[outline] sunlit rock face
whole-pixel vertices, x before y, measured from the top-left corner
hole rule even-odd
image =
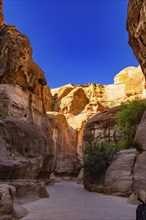
[[[143,73],[139,65],[137,68],[133,67],[129,67],[121,71],[120,73],[115,76],[114,80],[114,84],[123,84],[125,85],[124,92],[125,90],[125,95],[130,99],[128,100],[132,100],[132,98],[135,98],[140,99],[145,96],[144,91],[145,91],[144,87],[144,83],[145,81]]]
[[[146,75],[146,21],[145,23],[146,17],[146,1],[144,0],[138,0],[132,1],[134,0],[129,0],[128,7],[127,25],[127,29],[129,36],[129,43],[132,48],[135,55],[140,64],[143,71],[144,75]]]
[[[53,96],[53,110],[66,114],[69,113],[75,115],[83,114],[84,113],[88,113],[93,114],[101,111],[105,109],[120,105],[123,102],[125,102],[143,98],[145,89],[144,86],[144,77],[142,71],[140,67],[128,67],[123,70],[115,76],[114,80],[114,84],[109,85],[93,84],[80,85],[76,86],[70,84],[54,89],[50,89]]]
[[[72,140],[72,136],[65,130],[60,129],[60,132],[66,133],[65,137],[69,137],[68,138],[72,144],[72,150],[77,151],[77,156],[81,164],[82,163],[83,157],[83,130],[85,133],[84,137],[89,143],[92,138],[93,143],[100,141],[116,141],[120,138],[115,127],[115,118],[117,110],[113,110],[112,109],[110,113],[110,108],[117,106],[124,102],[143,99],[144,93],[144,79],[143,74],[140,67],[128,67],[116,75],[114,79],[114,84],[108,85],[92,84],[80,85],[76,86],[72,84],[65,85],[59,88],[51,89],[51,91],[53,98],[52,110],[61,114],[65,116],[68,125],[76,135],[76,142]],[[59,156],[58,158],[59,163],[63,163]],[[104,110],[106,110],[105,113],[97,114]],[[70,147],[67,149],[71,149]],[[90,120],[88,119],[93,118]],[[50,112],[47,113],[50,114]]]
[[[32,49],[28,38],[17,30],[14,26],[3,24],[1,15],[0,38],[0,142],[0,146],[3,157],[0,157],[0,168],[1,172],[0,179],[5,180],[11,179],[40,178],[48,178],[52,170],[53,158],[53,141],[52,130],[50,126],[45,112],[52,110],[52,96],[49,88],[46,82],[43,71],[32,61]],[[2,8],[2,3],[0,8]]]

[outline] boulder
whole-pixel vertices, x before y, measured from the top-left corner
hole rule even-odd
[[[128,196],[130,195],[132,191],[133,179],[133,174],[132,172],[135,164],[135,160],[137,153],[136,149],[131,149],[127,150],[123,150],[117,153],[111,164],[107,170],[106,172],[104,184],[104,193],[106,194],[122,196]]]
[[[133,190],[135,192],[137,192],[141,190],[146,190],[145,188],[146,182],[146,151],[143,152],[137,155],[134,169],[134,175],[133,179],[134,177]]]
[[[0,219],[5,220],[12,220],[12,218],[14,210],[14,206],[15,192],[16,191],[14,187],[6,184],[0,184]]]
[[[145,135],[146,127],[146,111],[145,111],[142,117],[140,124],[138,126],[134,140],[134,143],[133,143],[136,148],[140,151],[141,151],[145,150],[146,152],[146,133]]]

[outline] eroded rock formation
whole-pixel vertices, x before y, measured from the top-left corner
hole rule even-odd
[[[123,150],[117,153],[116,157],[114,159],[111,164],[106,173],[105,178],[104,184],[103,191],[105,194],[111,194],[121,196],[126,196],[126,197],[130,195],[133,189],[133,170],[135,165],[135,161],[136,155],[139,153],[135,150],[137,149],[131,149],[127,150]]]
[[[85,148],[94,144],[101,143],[99,142],[104,142],[115,143],[119,141],[120,137],[120,136],[116,128],[116,124],[115,120],[116,116],[120,109],[120,107],[116,107],[111,109],[103,111],[100,113],[91,118],[86,124],[84,131],[83,137],[84,141],[84,146]]]
[[[109,85],[91,84],[75,86],[71,84],[58,88],[51,90],[53,97],[53,110],[58,111],[65,114],[70,113],[76,115],[89,112],[92,114],[99,112],[105,109],[120,105],[122,102],[131,101],[137,99],[141,99],[145,97],[144,90],[145,92],[144,83],[144,77],[140,67],[128,67],[123,70],[115,76],[114,80],[114,84]]]
[[[9,179],[40,178],[44,177],[48,178],[52,170],[53,158],[53,142],[52,131],[47,118],[44,112],[51,110],[52,106],[52,96],[46,82],[43,71],[32,61],[32,49],[28,38],[17,30],[14,26],[3,24],[2,13],[2,9],[1,12],[0,41],[0,144],[2,156],[0,158],[0,168],[1,172],[0,179],[3,180]],[[0,10],[2,7],[2,0],[1,2]]]
[[[136,162],[134,170],[134,182],[133,189],[136,193],[141,190],[146,190],[145,185],[146,187],[146,138],[145,134],[146,128],[146,111],[145,111],[142,118],[140,123],[137,129],[137,131],[134,140],[134,145],[137,150],[138,150],[138,154],[136,158]]]
[[[19,179],[24,180],[24,186],[22,187],[24,192],[31,188],[25,181],[25,179],[48,179],[51,172],[60,175],[77,175],[83,158],[83,132],[84,134],[85,146],[102,141],[116,142],[120,137],[115,128],[115,115],[118,110],[121,103],[133,100],[139,100],[145,98],[145,89],[144,87],[145,81],[140,67],[129,67],[122,71],[115,77],[113,85],[107,85],[91,84],[75,86],[71,84],[55,89],[50,90],[48,86],[43,72],[32,59],[32,49],[28,38],[17,30],[14,26],[4,24],[2,5],[3,1],[0,0],[0,150],[1,154],[0,161],[0,179],[6,181],[11,180],[19,182]],[[19,184],[14,184],[16,188],[16,195],[18,192]],[[33,183],[32,189],[37,189],[38,186]],[[93,116],[98,113],[99,115]]]
[[[4,220],[6,219],[11,220],[13,216],[14,210],[14,204],[15,192],[15,188],[12,186],[5,184],[0,184],[0,219]]]
[[[134,0],[129,0],[128,7],[127,27],[127,29],[129,36],[129,43],[133,50],[134,54],[139,62],[143,71],[144,75],[146,75],[146,34],[146,21],[145,23],[146,17],[146,1],[144,0],[138,0],[132,1]]]
[[[146,154],[146,140],[145,135],[146,127],[145,129],[146,119],[146,112],[145,112],[137,129],[137,131],[134,139],[133,148],[127,150],[123,150],[117,153],[108,169],[107,170],[105,176],[97,180],[91,177],[90,173],[84,171],[84,185],[87,190],[101,193],[110,194],[129,197],[129,202],[134,204],[138,204],[137,201],[138,196],[141,191],[145,190],[146,178],[146,160],[145,162]],[[120,106],[102,112],[96,115],[87,122],[84,131],[83,139],[85,148],[90,147],[94,144],[97,144],[104,141],[111,143],[115,143],[120,140],[120,136],[117,131],[115,120],[117,112],[120,110]]]
[[[68,161],[60,159],[66,157],[65,153],[67,148],[68,150],[68,154],[74,156],[77,151],[77,157],[75,161],[79,160],[82,164],[83,156],[83,133],[84,127],[87,121],[87,127],[90,123],[90,119],[96,114],[115,106],[119,106],[123,102],[142,99],[144,96],[144,77],[140,67],[128,67],[115,76],[114,80],[114,84],[110,85],[91,84],[75,86],[71,84],[66,85],[59,88],[51,89],[51,92],[53,96],[53,101],[52,108],[53,112],[48,112],[49,117],[53,117],[55,122],[55,117],[64,117],[64,124],[62,121],[62,128],[66,123],[66,129],[61,130],[61,126],[57,126],[53,132],[56,135],[54,140],[58,140],[61,144],[55,144],[56,148],[60,154],[58,157],[57,164],[66,164],[61,161]],[[112,122],[114,125],[114,113],[106,113],[98,115],[93,118],[92,127],[88,129],[93,131],[92,135],[98,136],[98,140],[106,141],[110,139],[118,140],[118,135],[116,129],[112,126]],[[88,141],[87,128],[84,136],[86,136],[87,142],[90,142],[90,137]],[[59,170],[64,172],[61,165]],[[108,116],[108,121],[104,124],[107,118]],[[70,136],[70,130],[72,130],[72,134]],[[96,125],[96,120],[98,117],[97,123]],[[64,141],[61,140],[63,136]],[[92,136],[91,139],[93,138],[95,143],[95,140]],[[64,146],[64,151],[62,148]],[[58,149],[62,149],[61,151]]]

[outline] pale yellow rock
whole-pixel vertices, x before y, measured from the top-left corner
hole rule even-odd
[[[90,112],[91,116],[105,109],[117,106],[124,102],[135,100],[139,100],[145,97],[145,90],[144,86],[145,82],[144,76],[139,65],[138,67],[130,67],[126,68],[116,75],[114,79],[114,84],[109,85],[91,84],[82,85],[74,86],[71,84],[66,85],[59,88],[53,89],[51,91],[54,100],[53,103],[53,110],[61,112],[65,114],[70,113],[76,115]]]
[[[118,74],[115,76],[114,80],[114,84],[124,84],[125,86],[124,92],[127,97],[132,96],[140,94],[141,95],[143,93],[144,89],[144,81],[145,81],[143,73],[140,66],[136,67],[138,68],[133,67],[129,67],[123,70]]]
[[[125,84],[125,83],[128,77],[129,78],[131,75],[132,77],[135,73],[136,71],[137,73],[137,68],[136,68],[132,66],[130,67],[128,67],[124,69],[114,77],[114,84]],[[138,67],[138,70],[140,70],[140,67]]]

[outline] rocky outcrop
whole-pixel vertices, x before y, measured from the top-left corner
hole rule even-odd
[[[146,155],[146,140],[145,136],[146,126],[146,110],[145,113],[144,113],[140,123],[137,129],[137,131],[134,140],[134,145],[137,149],[139,154],[137,155],[136,160],[134,171],[134,178],[133,191],[137,193],[138,192],[144,190],[146,190],[145,188],[146,182],[146,159],[145,161]]]
[[[140,192],[145,190],[146,176],[146,161],[145,163],[146,153],[145,127],[146,121],[146,112],[145,112],[137,129],[133,144],[134,148],[127,150],[123,150],[117,153],[109,167],[106,172],[105,177],[98,180],[93,179],[89,173],[85,172],[84,175],[84,185],[87,190],[91,191],[102,192],[106,194],[110,194],[129,197],[129,202],[134,204],[138,204],[137,198]],[[121,107],[117,107],[112,109],[104,111],[96,115],[88,121],[85,127],[84,134],[84,146],[89,147],[94,144],[100,143],[100,141],[111,142],[115,142],[121,139],[117,132],[114,122],[115,122],[114,118]],[[116,135],[112,137],[106,135],[111,133]],[[115,132],[109,132],[110,129],[115,130]]]
[[[144,86],[146,90],[146,85],[145,81],[146,75],[146,21],[145,23],[146,17],[146,1],[144,0],[134,0],[136,1],[129,0],[128,7],[127,25],[127,29],[129,36],[129,43],[133,50],[133,52],[140,64],[143,72],[144,74]],[[145,127],[146,121],[146,112],[145,112],[139,125],[134,139],[134,145],[137,149],[138,150],[138,154],[135,160],[134,172],[133,177],[133,192],[129,200],[130,201],[135,202],[135,197],[137,197],[138,196],[140,191],[145,190],[145,185],[146,181],[145,177],[146,163],[145,164],[146,143],[145,133],[146,125]],[[146,93],[145,90],[144,93]]]
[[[97,143],[104,142],[115,143],[119,141],[120,137],[120,136],[116,128],[116,123],[115,121],[117,113],[120,111],[120,107],[117,107],[103,111],[100,113],[91,118],[86,124],[84,131],[83,138],[84,142],[84,146],[85,148]]]
[[[78,135],[77,131],[71,127],[67,121],[66,117],[62,114],[57,112],[48,112],[48,116],[49,122],[52,128],[53,133],[54,147],[54,162],[53,160],[54,167],[53,167],[55,175],[77,175],[79,171],[80,166],[81,166],[78,156],[76,146],[77,148]]]
[[[105,110],[94,116],[90,119],[88,121],[85,126],[83,136],[83,145],[85,149],[90,147],[94,145],[102,142],[111,143],[116,143],[120,140],[120,136],[117,130],[116,125],[116,116],[117,114],[120,110],[120,106]],[[87,190],[102,193],[104,192],[104,182],[105,177],[101,176],[103,177],[97,179],[92,177],[92,175],[88,172],[85,169],[83,179],[85,189],[87,189]]]
[[[40,178],[49,178],[50,173],[52,172],[53,154],[53,143],[52,130],[47,118],[46,111],[50,111],[52,108],[52,96],[49,88],[46,82],[43,71],[32,61],[32,49],[28,38],[17,30],[14,26],[3,24],[1,24],[0,29],[0,141],[1,145],[0,146],[3,156],[0,160],[0,167],[1,173],[0,178],[1,180],[20,179],[31,178],[29,179]],[[2,8],[2,3],[0,8]]]
[[[93,118],[92,128],[86,129],[89,124],[88,120],[101,111],[110,109],[111,107],[118,106],[122,103],[129,101],[142,99],[144,96],[143,74],[140,67],[128,67],[115,76],[113,85],[109,85],[91,84],[74,86],[73,84],[69,84],[65,86],[59,88],[51,89],[51,91],[53,98],[52,110],[61,114],[65,116],[64,119],[64,123],[62,123],[62,127],[67,121],[68,127],[72,129],[72,133],[77,134],[72,136],[66,129],[59,129],[59,133],[62,132],[62,138],[70,140],[72,147],[67,147],[63,144],[64,150],[58,157],[57,164],[62,164],[62,158],[66,159],[66,148],[68,150],[68,154],[71,155],[70,150],[71,148],[73,156],[75,151],[77,152],[76,156],[82,164],[83,156],[83,135],[84,127],[87,121],[87,125],[85,129],[87,131],[85,135],[88,143],[90,139],[87,133],[90,133],[90,129],[93,130],[91,139],[93,138],[95,142],[99,140],[104,141],[117,141],[119,135],[115,128],[114,121],[114,110],[111,110],[111,114],[105,113]],[[65,141],[63,142],[58,135],[54,140],[58,138],[59,142],[66,143],[66,146],[69,144]],[[56,148],[60,149],[60,145],[55,144]],[[55,118],[55,113],[58,118],[58,114],[54,112],[54,119]],[[52,113],[48,112],[48,115],[52,115]],[[56,133],[55,129],[52,133]],[[98,122],[94,124],[95,120]],[[96,138],[92,137],[96,135]],[[61,171],[61,166],[59,166]],[[108,125],[109,127],[107,131]]]
[[[145,133],[146,129],[146,111],[145,111],[142,118],[137,130],[136,133],[134,140],[134,146],[140,151],[146,151],[146,137]]]
[[[104,185],[104,189],[103,190],[105,194],[111,194],[121,196],[128,196],[131,194],[133,185],[133,171],[135,163],[135,160],[137,153],[136,149],[131,149],[127,150],[123,150],[117,153],[110,166],[107,170],[105,177]]]
[[[137,99],[141,99],[145,97],[144,90],[145,92],[144,83],[144,79],[143,74],[140,67],[128,67],[116,75],[114,79],[114,84],[109,85],[91,84],[75,86],[71,84],[58,88],[51,90],[53,97],[53,110],[58,111],[65,114],[70,113],[76,115],[86,113],[94,114],[99,112],[107,108],[115,107],[119,105],[123,102],[131,101]]]
[[[144,0],[138,0],[132,1],[134,0],[129,0],[128,7],[127,25],[127,29],[129,36],[129,43],[133,50],[134,54],[139,62],[143,71],[144,75],[146,75],[146,36],[146,22],[145,24],[146,16],[146,1]]]
[[[0,219],[3,220],[12,220],[13,215],[14,211],[14,204],[15,192],[15,188],[12,186],[5,184],[0,184]]]
[[[137,68],[133,67],[129,67],[121,71],[120,73],[115,76],[114,81],[115,84],[125,84],[125,89],[124,87],[125,95],[130,98],[129,99],[128,101],[131,101],[134,97],[134,100],[136,95],[137,97],[135,98],[139,99],[137,98],[141,99],[141,96],[145,97],[144,81],[144,76],[142,71],[139,65]]]

